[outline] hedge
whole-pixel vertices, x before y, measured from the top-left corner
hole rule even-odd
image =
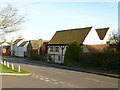
[[[108,70],[120,71],[119,64],[120,66],[120,53],[80,53],[78,59],[79,57],[79,61],[80,62],[76,63],[82,66],[89,67],[97,68],[101,69]]]

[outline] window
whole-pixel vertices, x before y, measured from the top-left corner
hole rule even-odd
[[[50,52],[53,52],[53,47],[50,47]]]
[[[51,62],[52,58],[51,55],[50,54],[48,58]]]
[[[60,61],[60,56],[58,56],[58,61]]]
[[[55,47],[55,52],[59,52],[59,47]]]

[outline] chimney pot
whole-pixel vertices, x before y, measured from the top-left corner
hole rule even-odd
[[[4,39],[4,43],[6,43],[6,39]]]
[[[22,39],[22,36],[19,36],[19,39]]]

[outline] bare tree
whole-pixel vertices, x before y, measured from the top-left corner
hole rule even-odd
[[[24,22],[24,18],[26,17],[18,15],[18,10],[10,5],[9,3],[6,8],[0,8],[0,37],[2,37],[8,33],[14,32],[19,30],[21,29],[20,25],[22,25],[20,24]]]

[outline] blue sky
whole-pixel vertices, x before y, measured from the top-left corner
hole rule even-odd
[[[110,27],[113,32],[116,33],[117,33],[118,27],[118,2],[47,2],[36,0],[38,1],[30,2],[21,2],[15,1],[17,2],[11,2],[11,4],[19,10],[19,14],[25,15],[27,20],[26,22],[22,24],[23,28],[23,29],[15,33],[10,34],[6,37],[10,39],[9,40],[14,38],[14,39],[18,37],[20,35],[27,39],[38,39],[42,38],[43,39],[50,40],[54,34],[57,30],[61,30],[75,28],[79,28],[93,26],[93,29],[98,28]]]

